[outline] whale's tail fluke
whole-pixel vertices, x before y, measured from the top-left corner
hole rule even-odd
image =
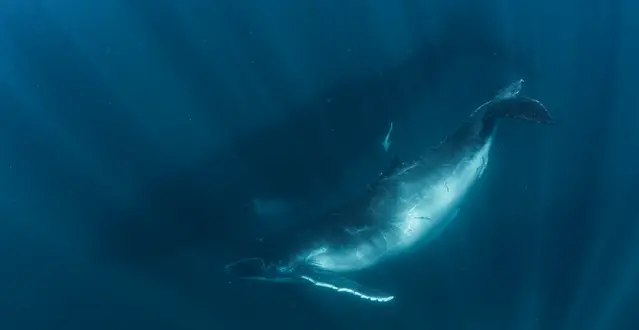
[[[552,124],[554,121],[545,107],[541,102],[526,96],[516,96],[516,97],[496,99],[490,102],[489,107],[485,113],[483,119],[484,125],[493,126],[495,121],[501,118],[507,118],[520,119],[543,124]]]
[[[494,99],[484,104],[481,108],[486,107],[482,119],[485,131],[492,132],[497,120],[504,118],[508,118],[519,119],[544,124],[553,124],[554,122],[545,106],[537,100],[525,96],[521,96],[520,94],[524,80],[520,79],[503,88],[494,98]]]
[[[494,130],[499,119],[508,118],[524,120],[544,124],[554,124],[555,122],[546,108],[542,103],[535,99],[525,96],[520,95],[524,79],[519,79],[503,89],[496,95],[494,99],[481,106],[475,113],[481,115],[482,129],[480,134],[485,137],[491,134]]]
[[[506,98],[498,98],[486,103],[487,108],[481,120],[483,125],[481,135],[485,137],[491,134],[495,130],[497,122],[503,118],[509,118],[529,121],[541,124],[554,124],[555,122],[550,115],[548,111],[542,103],[529,97],[523,96],[517,96]]]

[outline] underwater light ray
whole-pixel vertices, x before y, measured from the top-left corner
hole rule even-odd
[[[592,326],[598,320],[605,317],[606,309],[614,307],[609,306],[611,300],[616,301],[625,300],[623,293],[618,293],[618,286],[627,288],[630,284],[625,282],[628,266],[617,267],[624,258],[618,254],[621,250],[632,255],[624,259],[630,260],[635,249],[628,249],[623,245],[630,240],[621,238],[626,235],[636,237],[636,232],[631,232],[612,225],[608,222],[602,221],[607,224],[601,231],[602,235],[594,243],[588,254],[590,262],[584,267],[582,272],[583,276],[577,281],[577,293],[568,314],[564,320],[563,328],[567,330],[600,329]],[[622,278],[621,282],[610,281],[616,278]],[[619,310],[619,304],[613,303],[615,309]],[[636,270],[630,270],[629,274],[636,274]],[[636,266],[636,261],[630,263]],[[609,328],[604,324],[604,329]],[[610,214],[607,218],[614,216]]]
[[[529,294],[525,299],[529,300],[522,305],[522,309],[526,310],[525,316],[520,319],[525,323],[518,326],[522,329],[540,329],[541,325],[538,318],[541,311],[542,298],[539,293],[542,286],[543,274],[542,259],[548,252],[545,248],[548,244],[545,233],[548,231],[550,221],[552,221],[552,215],[548,201],[548,196],[551,196],[552,190],[550,183],[551,181],[545,178],[549,178],[550,165],[546,162],[545,157],[541,159],[544,161],[543,172],[539,172],[539,179],[536,180],[538,189],[537,197],[540,202],[540,206],[536,209],[537,217],[534,234],[534,247],[533,268],[534,272],[530,276],[529,289]]]
[[[594,319],[592,329],[595,330],[601,330],[610,329],[621,317],[623,313],[625,305],[631,302],[633,298],[639,297],[639,260],[636,255],[639,250],[639,215],[630,221],[632,227],[619,232],[628,234],[625,235],[621,234],[618,241],[624,243],[619,243],[617,250],[622,254],[618,259],[616,270],[609,278],[611,278],[606,282],[610,285],[605,299],[603,299],[597,315]]]
[[[531,241],[533,245],[530,258],[531,270],[522,281],[522,285],[526,285],[519,300],[520,310],[516,316],[514,328],[524,330],[543,330],[543,321],[542,316],[544,300],[543,288],[544,284],[544,264],[545,256],[552,255],[553,251],[549,248],[548,233],[554,221],[554,215],[550,201],[554,193],[554,186],[555,166],[550,160],[555,157],[537,157],[535,164],[530,165],[538,171],[531,171],[525,193],[536,200],[535,207],[525,211],[530,215],[530,219],[534,219],[531,231],[533,237]],[[541,154],[546,154],[552,151],[545,146],[553,144],[550,136],[543,135],[539,146]]]
[[[604,241],[608,240],[605,238],[600,238],[594,245],[587,254],[589,262],[584,266],[582,271],[578,272],[581,276],[575,281],[577,289],[576,294],[565,318],[562,328],[568,330],[577,330],[582,329],[579,324],[584,321],[583,317],[589,313],[585,313],[588,305],[593,302],[587,297],[593,293],[591,289],[596,282],[599,275],[600,268],[607,250]]]
[[[583,330],[583,326],[588,325],[589,319],[593,317],[590,311],[593,307],[593,295],[597,295],[602,277],[608,271],[605,266],[610,263],[610,257],[615,255],[614,250],[615,243],[619,240],[618,234],[619,230],[614,222],[608,220],[612,218],[616,218],[614,214],[603,210],[610,210],[613,203],[610,198],[615,195],[615,191],[602,191],[596,194],[597,200],[599,207],[593,207],[590,216],[593,220],[595,224],[593,230],[594,235],[591,239],[590,243],[580,254],[584,257],[584,261],[581,265],[581,269],[574,274],[581,274],[574,281],[574,290],[572,302],[567,310],[563,319],[563,323],[562,328],[566,330]]]
[[[89,180],[100,180],[96,185],[112,188],[116,195],[121,192],[120,186],[127,186],[128,178],[122,178],[124,173],[112,175],[107,163],[95,145],[89,144],[90,139],[78,133],[97,133],[86,127],[87,122],[77,122],[70,113],[93,113],[94,107],[101,101],[93,99],[104,97],[104,103],[108,102],[107,95],[100,84],[94,82],[93,69],[88,72],[82,71],[86,58],[71,60],[79,50],[70,40],[65,32],[59,29],[60,24],[56,24],[51,20],[46,19],[40,24],[35,26],[12,20],[7,21],[7,29],[3,31],[5,54],[12,65],[8,73],[12,79],[7,80],[11,91],[23,106],[21,111],[13,111],[15,124],[23,122],[37,127],[29,130],[40,134],[24,134],[31,140],[39,139],[51,143],[68,146],[64,148],[50,146],[51,150],[67,150],[62,158],[75,168],[75,174]],[[79,93],[88,91],[91,96],[76,97],[68,94],[70,90]],[[37,39],[49,41],[35,44],[30,41]],[[51,67],[50,63],[58,60],[59,67]]]
[[[67,50],[56,52],[56,56],[67,58],[66,54],[74,54],[85,69],[91,72],[91,81],[105,92],[98,96],[107,104],[91,115],[84,117],[84,112],[75,114],[94,125],[113,126],[111,131],[105,129],[101,134],[109,134],[118,129],[136,136],[132,140],[154,158],[160,158],[163,163],[179,165],[201,156],[202,150],[207,150],[221,140],[217,135],[223,135],[223,127],[210,128],[211,123],[216,123],[210,116],[210,111],[202,111],[201,99],[196,98],[186,81],[180,74],[182,67],[176,67],[173,60],[162,57],[167,46],[155,38],[155,33],[126,7],[102,4],[99,14],[79,17],[73,20],[66,19],[74,10],[48,2],[43,8],[47,24],[54,35],[49,37],[58,40],[65,40],[64,45]],[[114,27],[108,19],[116,14],[120,23]],[[96,11],[96,7],[82,8],[91,12]],[[108,86],[124,86],[124,88],[112,88]],[[167,157],[177,154],[181,157]],[[113,159],[119,155],[110,155]]]

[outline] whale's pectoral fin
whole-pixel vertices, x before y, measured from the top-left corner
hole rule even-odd
[[[350,294],[362,299],[374,302],[384,303],[393,300],[394,296],[366,286],[349,279],[337,275],[333,273],[311,273],[313,274],[302,275],[299,277],[315,286],[333,290],[338,292]]]

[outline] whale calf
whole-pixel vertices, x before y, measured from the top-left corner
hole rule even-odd
[[[397,157],[360,196],[347,202],[313,221],[301,222],[281,233],[261,241],[255,254],[224,266],[229,275],[238,278],[285,283],[304,283],[345,293],[373,302],[387,302],[393,300],[394,296],[353,280],[351,275],[378,265],[383,261],[420,246],[436,237],[456,215],[466,194],[482,175],[489,162],[490,151],[498,124],[504,117],[551,125],[553,120],[544,105],[537,100],[520,94],[523,80],[519,80],[503,89],[492,99],[479,106],[456,131],[449,135],[437,146],[423,153],[419,158],[409,162],[403,162]]]

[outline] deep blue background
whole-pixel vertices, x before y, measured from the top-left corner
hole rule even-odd
[[[498,1],[380,1],[246,1],[3,0],[0,9],[0,329],[240,329],[244,328],[321,329],[489,329],[630,330],[639,328],[639,174],[639,107],[635,77],[639,74],[638,3],[632,0]],[[518,78],[526,79],[524,92],[543,101],[560,123],[552,128],[510,122],[501,128],[485,178],[455,222],[435,243],[379,272],[374,280],[392,289],[399,298],[393,305],[376,306],[312,288],[228,282],[220,266],[244,251],[243,240],[281,229],[299,217],[313,214],[362,189],[391,160],[380,144],[391,120],[395,125],[391,151],[408,159],[436,143],[498,89]]]

